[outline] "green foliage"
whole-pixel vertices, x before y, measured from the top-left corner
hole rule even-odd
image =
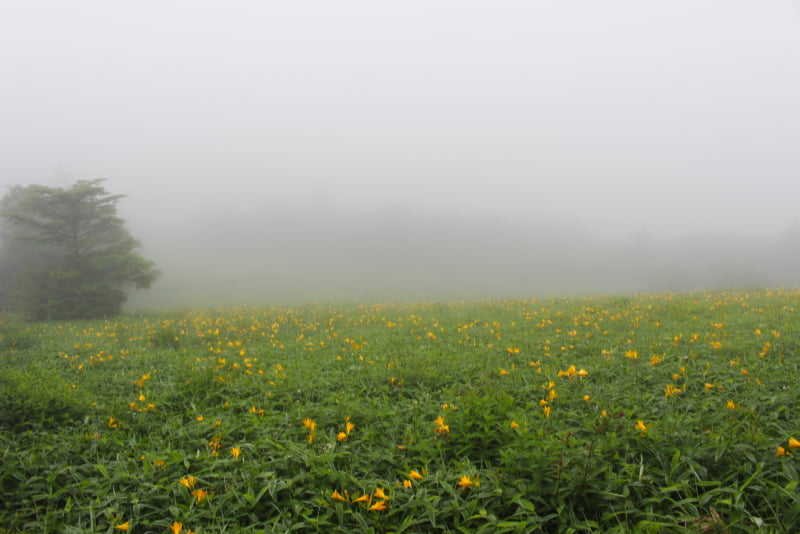
[[[117,216],[116,204],[122,196],[108,194],[101,184],[103,180],[79,181],[68,189],[39,186],[15,187],[0,201],[0,207],[4,220],[0,269],[4,281],[0,286],[0,307],[20,311],[37,320],[72,319],[106,317],[119,314],[129,287],[148,288],[159,275],[152,264],[135,253],[140,244],[124,228],[124,221]]]
[[[0,523],[11,532],[111,532],[128,523],[131,532],[166,532],[177,521],[184,532],[507,532],[511,533],[646,532],[795,532],[800,524],[798,399],[800,331],[796,328],[800,291],[752,291],[605,298],[529,300],[443,305],[270,308],[124,317],[117,320],[4,325],[0,406]]]

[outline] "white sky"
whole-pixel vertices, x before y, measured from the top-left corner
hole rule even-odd
[[[373,210],[392,205],[432,212],[566,219],[594,230],[671,233],[732,232],[776,236],[797,220],[800,201],[800,4],[797,0],[543,1],[233,1],[27,1],[0,3],[0,186],[34,183],[65,185],[72,180],[106,177],[109,191],[130,195],[124,206],[128,218],[172,221],[184,214],[237,206],[246,211],[278,203],[308,209],[324,205],[343,210]]]

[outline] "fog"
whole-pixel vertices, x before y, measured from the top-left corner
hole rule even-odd
[[[800,285],[800,1],[677,0],[669,2],[605,1],[270,2],[150,1],[131,3],[33,1],[0,4],[0,188],[36,183],[64,187],[79,179],[107,178],[107,190],[126,195],[119,210],[163,276],[150,291],[131,295],[131,308],[350,300],[425,300]]]

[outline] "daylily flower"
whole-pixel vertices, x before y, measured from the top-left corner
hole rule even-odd
[[[192,490],[192,495],[195,496],[198,503],[201,502],[208,497],[208,492],[202,489],[198,489],[193,491]]]
[[[457,484],[463,489],[466,489],[467,487],[474,486],[476,487],[480,485],[480,483],[477,477],[473,477],[468,475],[463,475]]]
[[[420,480],[424,478],[417,470],[411,470],[409,474],[409,477],[416,480]]]
[[[777,446],[777,453],[776,451],[777,456],[784,456],[791,453],[787,453],[787,451],[781,446]]]
[[[636,425],[635,426],[636,429],[642,431],[640,432],[645,433],[647,432],[647,428],[643,420],[638,420]]]
[[[376,499],[389,500],[389,498],[385,493],[384,489],[382,488],[377,488],[374,493],[374,496]]]
[[[238,459],[241,453],[241,449],[238,447],[232,447],[230,451],[236,461],[238,461]]]
[[[122,531],[128,531],[130,528],[130,523],[128,522],[124,522],[126,523],[123,523],[114,527],[116,529]]]
[[[386,505],[386,501],[377,501],[377,502],[371,505],[368,509],[372,511],[381,511],[386,510],[387,506]]]
[[[305,426],[309,431],[313,432],[315,430],[317,423],[313,420],[311,418],[307,418],[302,421],[304,427]]]
[[[172,525],[168,527],[171,531],[172,529],[173,534],[180,534],[183,529],[183,524],[176,521],[174,521]]]
[[[791,437],[788,442],[788,446],[791,450],[795,448],[800,447],[800,441],[799,441],[793,437]]]
[[[332,499],[337,500],[343,502],[348,502],[348,499],[341,495],[338,491],[339,490],[334,490],[331,496]]]
[[[510,422],[510,427],[513,429],[519,429],[520,427],[520,426],[516,421],[512,420],[511,424]]]
[[[197,481],[195,477],[191,475],[182,478],[178,481],[188,489],[194,487]]]
[[[362,502],[366,502],[370,501],[370,496],[366,494],[358,498],[353,500],[352,502],[355,503]]]

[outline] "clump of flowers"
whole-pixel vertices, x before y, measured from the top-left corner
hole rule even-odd
[[[307,429],[309,433],[308,432],[307,440],[309,444],[313,442],[316,434],[316,429],[317,423],[310,418],[307,418],[302,421],[303,426]]]
[[[584,369],[577,370],[576,365],[570,365],[567,370],[559,370],[557,374],[558,377],[566,377],[570,380],[576,377],[583,378],[588,377],[588,372]]]
[[[450,427],[446,423],[446,419],[441,415],[434,420],[436,426],[433,433],[442,435],[445,437],[449,437]]]
[[[337,441],[343,442],[347,440],[351,432],[356,426],[350,422],[350,417],[348,416],[345,422],[345,430],[337,434]]]
[[[346,490],[343,495],[335,489],[330,496],[331,499],[341,502],[350,503],[358,503],[369,511],[383,511],[387,509],[390,498],[385,492],[384,488],[377,488],[373,494],[363,494],[362,496],[352,499]]]

